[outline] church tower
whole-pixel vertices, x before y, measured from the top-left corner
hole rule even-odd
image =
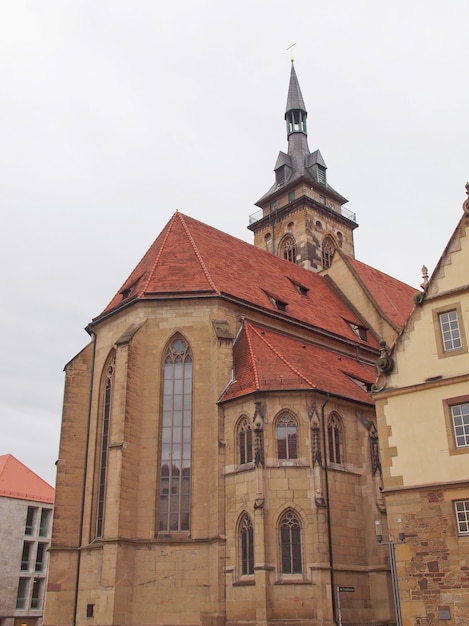
[[[346,255],[354,257],[353,231],[358,226],[355,215],[342,206],[348,201],[327,183],[327,167],[319,150],[310,153],[307,138],[307,113],[292,59],[289,88],[285,115],[288,145],[288,154],[280,151],[275,166],[275,183],[255,204],[262,209],[250,217],[249,229],[254,232],[254,244],[258,247],[269,251],[278,256],[316,272],[329,267],[335,248],[341,248]]]

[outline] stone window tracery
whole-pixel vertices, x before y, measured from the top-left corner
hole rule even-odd
[[[113,353],[109,359],[104,369],[102,388],[101,413],[101,436],[99,450],[99,462],[96,519],[96,537],[100,538],[103,534],[106,486],[107,480],[108,453],[109,447],[109,434],[112,404],[112,395],[115,366],[115,354]]]
[[[281,570],[282,574],[302,574],[302,568],[301,531],[301,526],[299,518],[294,510],[288,509],[282,516],[279,523],[280,535],[281,565]]]
[[[179,334],[171,342],[165,354],[163,368],[163,396],[162,429],[160,445],[159,512],[158,532],[188,532],[190,528],[190,500],[192,401],[192,352],[187,342]]]
[[[288,414],[283,414],[277,422],[277,449],[278,459],[283,460],[290,460],[298,458],[297,439],[297,426],[295,420]]]
[[[240,563],[240,570],[242,576],[254,575],[254,531],[252,522],[248,514],[244,513],[241,518],[239,524]]]

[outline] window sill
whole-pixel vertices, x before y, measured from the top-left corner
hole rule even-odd
[[[253,586],[255,585],[255,581],[253,577],[247,577],[233,582],[232,586],[234,587],[247,586]]]

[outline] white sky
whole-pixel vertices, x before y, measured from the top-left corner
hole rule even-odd
[[[288,46],[294,42],[295,66],[307,108],[310,151],[320,149],[328,167],[328,182],[350,201],[346,208],[356,212],[360,227],[354,232],[357,258],[418,287],[423,262],[432,271],[460,216],[469,172],[467,146],[469,134],[468,39],[469,3],[465,0],[352,0],[242,0],[226,3],[219,0],[164,2],[156,0],[0,0],[0,202],[2,217],[0,267],[3,295],[0,316],[3,334],[0,364],[1,439],[0,454],[10,453],[54,485],[63,389],[63,366],[89,341],[84,326],[101,312],[176,209],[249,242],[248,217],[258,209],[253,204],[271,187],[277,152],[287,149],[284,116],[290,70]]]

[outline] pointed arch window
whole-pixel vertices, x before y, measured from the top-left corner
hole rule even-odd
[[[282,460],[288,460],[297,459],[298,455],[297,442],[297,426],[295,421],[289,414],[284,414],[279,420],[277,424],[277,446],[278,458]]]
[[[159,532],[188,532],[190,528],[190,499],[192,400],[192,353],[188,344],[181,336],[177,336],[170,344],[164,357],[163,374],[163,402],[162,429],[160,449],[159,515]]]
[[[295,511],[288,509],[282,516],[279,523],[280,539],[281,563],[281,572],[284,574],[298,574],[302,573],[301,527],[300,521]]]
[[[101,438],[99,452],[99,464],[98,483],[97,506],[96,529],[96,537],[102,537],[103,533],[106,485],[107,481],[108,455],[109,445],[109,434],[112,403],[112,396],[115,365],[115,353],[110,358],[105,369],[102,391],[101,418]]]
[[[240,561],[240,570],[242,576],[254,575],[254,533],[252,521],[247,513],[244,513],[240,519],[239,528]]]
[[[252,426],[248,418],[244,417],[239,425],[238,430],[239,459],[239,463],[242,465],[253,461],[253,451],[252,430]]]
[[[296,245],[295,241],[292,237],[288,236],[283,240],[282,245],[282,254],[284,259],[293,263],[296,263],[296,256],[297,254],[296,249]]]
[[[330,237],[326,237],[323,241],[322,246],[322,264],[324,270],[330,267],[335,250],[335,246],[333,241]]]
[[[328,440],[328,448],[329,462],[339,464],[343,462],[342,445],[342,435],[341,420],[337,414],[333,413],[328,420],[327,432]]]

